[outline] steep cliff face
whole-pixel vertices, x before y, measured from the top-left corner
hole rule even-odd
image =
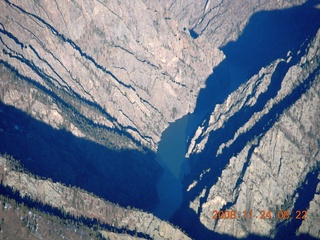
[[[49,180],[38,179],[37,177],[14,170],[11,162],[0,156],[0,170],[1,184],[11,187],[18,191],[22,197],[27,196],[32,199],[35,199],[41,203],[46,204],[55,208],[62,209],[67,213],[79,218],[84,217],[97,219],[102,224],[106,224],[110,227],[121,229],[125,229],[145,234],[153,239],[191,239],[180,230],[148,213],[134,209],[127,209],[106,201],[78,188],[67,187],[59,183],[55,183]],[[119,233],[114,236],[108,231],[103,234],[107,237],[118,237],[121,239],[131,239],[127,236],[121,236]],[[75,235],[72,239],[76,239]]]
[[[6,168],[6,162],[1,158],[3,180],[8,185],[31,197],[56,206],[62,202],[70,213],[97,218],[108,224],[140,231],[153,238],[189,239],[181,231],[143,211],[123,209],[102,199],[150,210],[157,204],[156,185],[162,170],[154,156],[163,132],[170,123],[189,113],[204,117],[188,141],[187,160],[191,167],[190,173],[184,180],[183,204],[172,221],[196,238],[204,230],[211,236],[247,237],[253,234],[280,238],[282,233],[319,236],[317,222],[319,199],[318,183],[320,138],[318,131],[320,127],[320,31],[315,35],[318,28],[319,1],[311,0],[233,1],[229,0],[183,1],[151,1],[139,0],[131,2],[99,0],[95,1],[28,1],[1,1],[0,30],[0,150],[18,157],[29,171],[41,176],[53,178],[54,182],[42,180]],[[310,217],[303,221],[299,219],[278,219],[277,212],[287,210],[294,214],[306,209]],[[237,211],[236,219],[213,219],[213,210]],[[93,197],[82,190],[78,193],[82,200],[77,203],[74,190],[61,185],[58,181],[80,187],[99,196]],[[304,34],[304,24],[295,25],[290,21],[294,18],[302,19],[309,17],[312,31]],[[222,74],[224,81],[205,81],[212,72]],[[286,13],[276,11],[277,21],[267,15],[274,9],[288,9]],[[261,211],[271,212],[273,217],[260,219]],[[89,207],[92,201],[103,205],[102,210]],[[242,216],[244,211],[254,214],[252,218]],[[200,111],[210,105],[207,115]],[[280,31],[272,29],[277,25],[281,25]],[[207,88],[206,97],[200,92]],[[303,5],[302,11],[293,7]],[[282,46],[289,44],[290,52]],[[232,50],[234,62],[229,61]],[[253,14],[262,11],[260,18]],[[226,64],[234,65],[227,70]],[[248,23],[253,23],[247,31]],[[65,196],[64,191],[71,195]]]
[[[133,143],[120,145],[121,148],[133,148],[136,141],[155,149],[162,133],[167,124],[193,110],[198,92],[203,85],[206,78],[211,72],[213,67],[219,63],[223,56],[219,50],[196,44],[189,35],[176,27],[175,20],[167,21],[154,9],[150,9],[141,1],[130,3],[121,3],[106,1],[85,2],[81,1],[58,2],[60,1],[46,2],[38,1],[26,3],[5,1],[2,5],[1,25],[2,63],[22,75],[31,86],[29,92],[43,91],[57,102],[63,102],[67,107],[57,109],[55,104],[45,106],[50,109],[56,109],[55,115],[60,125],[66,119],[68,129],[81,136],[88,134],[78,132],[79,125],[73,120],[68,120],[69,111],[74,111],[85,118],[110,130],[123,131],[133,138]],[[23,103],[16,102],[23,95],[15,92],[11,93],[5,92],[2,98],[5,102],[23,109]],[[42,113],[43,109],[32,105],[32,112]],[[46,118],[53,118],[48,112]],[[112,141],[112,136],[107,141]]]
[[[320,238],[320,228],[318,223],[319,221],[319,210],[320,200],[319,196],[320,192],[320,183],[317,184],[316,189],[313,199],[310,202],[308,209],[308,218],[305,219],[300,226],[297,232],[298,235],[307,234],[315,238]],[[318,174],[318,176],[315,182],[319,182],[320,181],[320,177]]]
[[[224,103],[216,106],[207,123],[199,127],[191,142],[187,156],[196,158],[196,165],[200,165],[204,155],[216,160],[199,179],[189,186],[188,191],[194,191],[199,193],[189,205],[199,216],[202,224],[213,231],[239,238],[254,234],[273,237],[279,237],[284,232],[294,237],[295,231],[299,229],[299,233],[309,233],[313,236],[319,237],[318,233],[312,227],[314,222],[319,221],[315,208],[317,201],[317,194],[316,187],[318,182],[320,137],[319,133],[320,121],[320,30],[317,35],[309,45],[302,56],[288,54],[287,59],[280,59],[263,69],[228,97]],[[213,219],[213,211],[222,210],[227,211],[236,211],[236,219]],[[226,138],[218,139],[213,137],[220,131],[227,132],[231,126],[236,126],[236,130],[230,130],[235,134],[230,139]],[[310,209],[310,214],[307,221],[297,218],[297,214],[301,211]],[[283,218],[280,212],[286,210],[290,211],[292,217],[288,220]],[[251,114],[250,118],[242,124],[242,118]],[[248,214],[251,210],[253,217],[243,216],[245,210]],[[273,97],[271,94],[278,81],[279,83]],[[261,216],[269,211],[273,217]],[[299,60],[296,65],[291,62],[298,58]],[[279,79],[281,71],[284,79]],[[221,166],[218,170],[212,166]]]
[[[176,19],[179,23],[180,27],[190,30],[198,42],[206,42],[208,38],[213,46],[219,47],[232,40],[236,40],[248,22],[252,14],[264,10],[270,10],[287,8],[302,4],[306,0],[289,1],[291,0],[269,1],[265,0],[259,1],[248,0],[244,1],[218,0],[204,0],[195,2],[191,0],[187,1],[165,1],[161,0],[160,3],[165,7],[165,15]]]
[[[57,127],[65,127],[76,135],[93,139],[107,145],[117,146],[121,148],[136,148],[140,144],[156,150],[162,132],[171,122],[193,111],[199,91],[212,70],[223,58],[223,54],[217,48],[227,41],[236,38],[254,12],[264,9],[290,7],[302,1],[267,1],[263,3],[247,2],[247,3],[223,1],[219,3],[209,1],[197,4],[183,3],[163,3],[136,1],[132,3],[120,3],[109,1],[96,1],[88,3],[77,1],[62,2],[58,1],[48,2],[37,1],[27,3],[4,1],[2,5],[1,26],[2,64],[26,78],[27,86],[21,94],[21,88],[8,92],[8,86],[0,98],[7,104],[16,106]],[[94,135],[82,130],[83,126],[76,119],[72,119],[70,115],[98,125],[106,129],[107,140],[96,139]],[[199,28],[198,32],[205,32],[201,39],[193,40],[186,28]],[[119,131],[125,132],[124,144],[115,141],[119,136],[112,137]],[[33,96],[44,92],[47,98],[44,102]]]

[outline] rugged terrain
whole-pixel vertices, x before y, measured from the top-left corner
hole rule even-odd
[[[253,234],[274,237],[280,235],[283,230],[288,234],[295,235],[295,231],[309,234],[314,237],[319,238],[319,232],[313,228],[320,222],[316,211],[318,192],[317,188],[319,170],[320,122],[320,30],[317,35],[308,46],[303,54],[297,55],[288,53],[287,59],[278,59],[270,65],[262,69],[246,83],[242,85],[221,104],[217,104],[213,112],[206,122],[199,127],[190,143],[187,157],[198,159],[196,165],[206,166],[203,155],[211,156],[220,168],[208,167],[198,180],[194,180],[187,190],[191,192],[199,192],[198,196],[190,203],[190,207],[199,215],[201,223],[211,230],[240,238]],[[241,216],[242,212],[251,210],[255,214],[251,220],[240,217],[234,220],[220,219],[214,220],[212,210],[236,210]],[[279,219],[277,215],[279,210],[289,210],[294,216],[297,211],[307,210],[311,212],[306,221],[292,219],[288,220]],[[260,220],[260,211],[270,211],[274,216],[269,219]],[[229,128],[234,128],[227,138],[212,137],[221,134],[228,135]],[[269,98],[263,97],[271,94],[275,95]],[[279,82],[280,74],[284,78]],[[214,176],[220,176],[217,180]],[[291,63],[297,61],[296,65]],[[245,110],[246,114],[241,113]]]
[[[205,80],[211,73],[213,68],[221,62],[224,54],[217,48],[227,41],[236,38],[254,12],[265,9],[290,7],[303,1],[266,1],[258,4],[253,1],[247,1],[248,7],[239,2],[243,8],[243,12],[229,1],[217,3],[209,1],[194,5],[194,11],[177,4],[146,3],[137,0],[133,4],[108,1],[95,1],[91,4],[80,1],[71,1],[66,4],[58,1],[48,2],[38,1],[26,3],[2,1],[1,38],[2,48],[1,59],[3,64],[24,77],[28,85],[26,92],[7,91],[6,87],[2,97],[4,103],[14,105],[57,128],[64,127],[78,136],[91,139],[120,148],[135,148],[142,143],[154,150],[163,130],[173,121],[194,110],[200,88],[205,86]],[[192,23],[200,21],[199,16],[205,18],[202,22],[211,22],[212,34],[205,34],[194,41],[187,29],[196,28]],[[74,117],[82,118],[109,131],[106,139],[97,139],[96,135],[85,132],[85,128]],[[46,93],[46,103],[40,100],[36,101],[34,96],[38,91]],[[117,130],[124,131],[121,141],[115,142]],[[224,22],[219,31],[213,31],[220,22]],[[237,18],[233,17],[236,10],[241,17]],[[197,13],[198,17],[191,15],[189,11]],[[217,16],[217,21],[213,21],[213,16]],[[191,19],[188,24],[184,19]],[[215,40],[222,37],[226,40]],[[70,110],[75,116],[71,117]]]
[[[2,61],[8,63],[13,70],[26,77],[29,84],[47,92],[50,100],[63,103],[65,109],[57,108],[55,103],[47,106],[48,110],[42,113],[39,104],[29,106],[31,112],[46,115],[46,119],[41,119],[56,127],[64,126],[78,136],[96,137],[83,132],[83,127],[73,121],[66,112],[72,110],[82,117],[102,126],[110,131],[113,129],[125,132],[129,139],[125,141],[114,143],[116,137],[108,136],[106,141],[121,148],[136,148],[137,142],[154,149],[165,127],[172,121],[191,111],[194,107],[198,91],[204,84],[206,78],[222,57],[221,52],[215,48],[202,48],[193,42],[189,34],[177,28],[175,20],[167,21],[156,10],[150,9],[141,1],[135,1],[134,5],[107,1],[95,1],[91,3],[71,1],[67,4],[58,1],[48,2],[32,2],[23,4],[14,2],[4,1],[3,6],[1,37],[3,49]],[[26,110],[27,105],[26,101],[19,103],[19,93],[9,95],[3,96],[5,103],[15,104]],[[75,100],[79,104],[72,104]]]
[[[0,239],[39,239],[43,238],[48,239],[59,239],[63,238],[72,239],[100,239],[103,237],[96,232],[90,229],[83,224],[76,223],[43,213],[35,209],[28,209],[28,207],[23,204],[19,204],[13,199],[0,197],[2,198],[0,202],[1,205],[0,214],[1,221],[0,226]]]
[[[48,213],[55,213],[54,209],[58,209],[64,213],[68,214],[74,218],[84,218],[97,220],[98,224],[102,225],[102,232],[113,228],[121,233],[121,230],[127,230],[137,233],[141,233],[154,239],[189,239],[185,234],[178,229],[148,213],[143,212],[136,209],[126,208],[121,207],[117,204],[113,204],[75,187],[68,187],[58,183],[54,183],[50,180],[45,180],[31,174],[24,173],[15,159],[0,157],[0,168],[1,184],[17,191],[22,198],[26,197],[35,200],[43,205],[47,205],[54,208]],[[103,233],[106,237],[109,231]]]
[[[163,131],[173,122],[188,114],[201,118],[194,122],[188,122],[190,133],[187,143],[186,160],[190,166],[190,171],[183,180],[183,204],[170,221],[181,228],[193,238],[204,239],[210,237],[239,238],[255,236],[277,238],[313,236],[320,239],[319,220],[320,78],[320,46],[319,1],[287,0],[233,1],[229,0],[177,1],[150,1],[140,0],[129,2],[99,0],[87,2],[82,0],[60,1],[31,1],[27,2],[2,0],[0,4],[0,153],[6,153],[20,161],[22,168],[16,169],[8,159],[0,158],[1,183],[38,202],[65,211],[76,221],[80,218],[93,218],[100,221],[101,235],[109,239],[128,238],[136,232],[143,238],[189,239],[189,237],[177,228],[149,213],[158,204],[157,183],[165,169],[154,159]],[[251,211],[255,214],[252,219],[212,219],[214,210]],[[308,214],[305,220],[279,220],[276,215],[280,210],[288,210],[293,214],[299,210],[307,210]],[[18,209],[16,213],[8,212],[8,218],[17,223],[26,216]],[[272,212],[273,218],[254,218],[261,210]],[[32,232],[32,237],[43,236]],[[76,222],[69,229],[77,228]],[[45,227],[42,234],[49,234]],[[57,223],[53,229],[61,229]],[[123,229],[129,232],[121,236]]]

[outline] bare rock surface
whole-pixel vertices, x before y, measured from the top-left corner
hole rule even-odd
[[[112,142],[112,137],[107,140],[122,148],[137,148],[136,141],[155,150],[163,131],[169,123],[193,111],[200,88],[204,87],[206,78],[212,73],[212,69],[220,63],[225,56],[218,48],[225,42],[236,38],[252,14],[263,9],[276,9],[288,7],[303,3],[303,1],[269,1],[259,2],[249,1],[245,3],[225,1],[220,2],[210,1],[194,4],[187,1],[182,3],[136,1],[132,3],[121,3],[114,1],[95,1],[88,3],[81,1],[22,2],[5,0],[2,4],[1,27],[1,61],[9,68],[25,78],[33,92],[39,88],[52,98],[53,102],[64,102],[68,109],[51,105],[31,104],[31,113],[56,127],[61,124],[76,135],[92,139],[89,133],[82,132],[81,127],[75,120],[69,119],[70,111],[75,112],[96,124],[107,127],[111,131],[124,131],[133,138],[124,144]],[[1,96],[5,103],[25,110],[26,99],[19,102],[15,101],[23,94],[8,91]],[[184,28],[195,28],[199,32],[206,32],[198,39],[194,40]]]
[[[66,129],[76,136],[94,141],[111,149],[121,150],[128,149],[143,152],[147,148],[156,151],[163,132],[170,123],[194,111],[200,90],[206,86],[206,79],[225,58],[222,48],[229,42],[238,39],[253,14],[265,10],[285,9],[305,3],[305,0],[255,0],[235,1],[228,0],[174,1],[152,1],[140,0],[128,2],[110,0],[80,1],[27,1],[7,0],[1,2],[0,29],[0,99],[4,104],[13,106],[50,125],[55,129]],[[194,162],[202,153],[207,158],[209,154],[223,161],[218,168],[208,164],[199,172],[194,172],[186,192],[192,196],[189,206],[196,214],[201,224],[211,231],[240,238],[255,234],[272,237],[277,236],[277,226],[291,224],[275,217],[268,219],[246,218],[212,220],[212,211],[222,209],[241,213],[251,211],[258,215],[261,210],[271,211],[274,217],[279,210],[294,211],[303,185],[311,172],[318,171],[319,156],[320,92],[320,31],[307,48],[306,52],[289,52],[286,58],[276,59],[264,66],[253,76],[228,96],[224,102],[216,105],[208,119],[199,126],[189,142],[187,157]],[[190,239],[182,231],[148,213],[134,209],[125,209],[77,188],[71,188],[10,169],[1,157],[1,177],[5,184],[18,190],[23,195],[57,207],[63,206],[66,211],[77,216],[93,217],[118,228],[126,228],[144,233],[155,239]],[[299,225],[297,233],[319,237],[319,232],[314,219],[309,217]],[[279,87],[260,109],[258,106],[265,95],[270,93],[282,68],[286,70]],[[311,217],[318,216],[319,186],[308,207]],[[236,126],[236,130],[223,141],[211,137],[217,132],[224,132],[226,128]],[[253,112],[246,121],[238,117],[254,108],[259,110]],[[116,239],[129,237],[109,234],[108,237]],[[213,143],[218,145],[212,150],[208,150]]]
[[[297,1],[283,0],[278,1],[276,0],[269,1],[265,0],[259,1],[250,0],[242,1],[220,0],[204,0],[195,2],[191,0],[181,2],[172,0],[168,1],[160,0],[165,9],[164,15],[175,19],[179,22],[180,28],[184,28],[192,30],[198,35],[197,41],[202,42],[209,38],[212,45],[219,47],[231,40],[236,40],[248,22],[252,14],[264,10],[271,10],[289,8],[294,6],[303,4],[306,0],[295,0]]]
[[[79,112],[96,123],[109,127],[127,131],[135,139],[155,149],[162,132],[167,126],[171,122],[194,109],[197,93],[212,70],[223,58],[223,54],[216,48],[197,45],[189,35],[177,29],[174,23],[169,24],[157,13],[150,9],[140,0],[133,3],[121,3],[106,1],[96,1],[88,3],[80,1],[61,2],[57,1],[47,2],[32,2],[26,3],[5,1],[3,5],[3,12],[1,21],[2,45],[1,59],[22,75],[30,79],[29,81],[51,92],[71,104],[71,96],[80,99],[89,107],[75,106]],[[12,93],[4,98],[5,103],[14,104],[17,93]],[[92,116],[92,110],[96,110],[96,114]]]
[[[103,237],[110,240],[140,240],[145,238],[141,238],[132,236],[125,234],[118,234],[111,232],[104,231],[100,231]]]
[[[320,237],[320,227],[318,223],[319,223],[320,219],[319,209],[320,203],[320,195],[319,197],[320,191],[320,182],[317,186],[316,192],[313,199],[312,200],[309,205],[309,207],[307,211],[307,214],[305,219],[298,230],[298,235],[303,234],[308,234],[313,237],[319,239]],[[320,180],[320,176],[318,176],[318,181]]]
[[[78,217],[96,218],[101,222],[117,228],[124,228],[146,234],[155,239],[190,239],[182,231],[168,223],[159,219],[151,214],[135,209],[127,209],[106,201],[78,188],[71,187],[67,187],[59,183],[48,180],[39,179],[31,175],[13,170],[9,162],[4,158],[0,156],[0,174],[3,185],[11,187],[20,192],[21,196],[29,196],[30,198],[60,209],[63,208],[66,212]]]
[[[277,60],[269,66],[260,70],[258,74],[252,77],[249,81],[242,85],[234,92],[230,94],[224,103],[216,105],[214,110],[210,117],[206,129],[203,124],[199,126],[190,142],[186,156],[188,157],[192,154],[200,153],[204,148],[208,140],[210,132],[218,129],[219,128],[223,127],[225,122],[226,122],[236,113],[242,108],[246,106],[251,106],[255,104],[259,95],[263,93],[267,90],[270,83],[272,74],[276,68],[279,62],[284,60]],[[253,119],[257,119],[254,116]],[[219,152],[221,151],[219,148]]]
[[[278,223],[285,220],[277,218],[278,211],[293,211],[299,195],[298,190],[307,179],[307,175],[314,171],[318,171],[319,157],[319,139],[320,99],[320,85],[319,62],[320,50],[319,46],[320,30],[317,35],[309,45],[305,53],[297,64],[290,67],[286,73],[281,83],[281,87],[274,98],[270,98],[262,110],[254,113],[250,119],[234,134],[234,138],[221,145],[216,153],[217,157],[232,146],[236,140],[251,129],[258,125],[260,120],[271,114],[282,101],[290,96],[297,96],[301,94],[300,98],[293,102],[292,106],[284,110],[271,127],[267,124],[262,128],[267,130],[263,133],[257,134],[253,139],[247,142],[242,150],[236,155],[230,158],[217,182],[208,190],[206,195],[200,194],[203,202],[201,206],[198,197],[189,206],[196,211],[201,208],[200,219],[201,223],[209,229],[219,233],[231,235],[237,238],[255,234],[274,237],[277,233],[276,227]],[[256,95],[262,94],[270,83],[270,75],[274,74],[273,70],[276,63],[283,60],[278,60],[267,68],[261,70],[259,74],[264,73],[262,78],[255,76],[235,92],[222,104],[217,106],[212,114],[208,125],[200,127],[195,135],[195,139],[202,137],[203,141],[192,140],[190,145],[193,150],[188,152],[196,151],[201,152],[205,147],[207,136],[210,132],[223,127],[227,123],[229,116],[239,110],[239,106],[255,104],[256,97],[250,90],[250,83],[257,87]],[[300,228],[300,233],[309,233],[313,236],[318,236],[317,230],[312,228],[312,221],[317,221],[316,217],[318,213],[317,208],[317,193],[309,205],[311,215],[308,220],[303,222]],[[212,219],[212,211],[222,209],[237,212],[236,219]],[[260,219],[261,211],[271,212],[273,217]],[[243,217],[243,211],[251,211],[253,215],[252,219]],[[192,184],[191,189],[198,185]],[[211,173],[209,169],[205,175]]]

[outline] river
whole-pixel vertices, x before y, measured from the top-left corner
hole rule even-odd
[[[253,15],[243,32],[236,42],[231,42],[221,48],[227,57],[220,65],[215,68],[213,74],[206,80],[206,87],[200,91],[194,113],[187,115],[171,124],[163,133],[156,156],[157,161],[164,169],[164,173],[161,177],[157,185],[160,204],[156,208],[153,213],[157,216],[163,219],[169,219],[180,206],[183,200],[183,194],[182,183],[184,176],[190,172],[188,160],[184,158],[187,148],[187,140],[194,132],[199,124],[209,116],[217,103],[221,103],[226,99],[228,95],[234,91],[254,74],[258,73],[260,69],[278,58],[285,58],[288,51],[296,53],[300,48],[307,46],[302,44],[310,40],[315,34],[320,25],[319,11],[314,6],[319,1],[311,0],[301,6],[283,10],[267,11],[263,11]]]

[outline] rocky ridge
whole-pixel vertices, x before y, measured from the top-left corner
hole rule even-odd
[[[184,27],[195,32],[196,38],[196,42],[206,42],[209,38],[211,41],[207,44],[212,44],[212,46],[220,47],[226,44],[227,42],[236,40],[247,24],[252,14],[264,10],[284,9],[303,4],[306,0],[289,1],[291,0],[269,1],[265,0],[259,1],[248,0],[244,1],[218,0],[203,0],[195,2],[191,0],[178,2],[173,0],[167,1],[162,0],[160,1],[164,8],[164,15],[177,20],[181,28]]]
[[[69,213],[76,217],[85,217],[98,219],[100,222],[119,229],[124,228],[134,231],[140,232],[148,235],[154,239],[190,239],[181,231],[168,223],[157,218],[149,213],[134,209],[127,209],[106,201],[78,188],[67,187],[59,183],[55,183],[49,180],[38,179],[31,175],[13,170],[10,164],[5,158],[1,157],[0,160],[0,171],[1,181],[3,185],[11,187],[16,190],[18,190],[22,197],[29,196],[30,198],[60,209],[63,208],[65,212]]]
[[[186,152],[186,157],[190,157],[191,154],[197,154],[201,152],[205,147],[211,132],[223,127],[226,122],[236,113],[242,108],[248,106],[253,106],[257,101],[258,96],[266,91],[271,81],[271,77],[277,66],[280,62],[285,60],[278,60],[273,63],[265,68],[262,68],[257,75],[253,76],[249,81],[239,87],[235,92],[231,93],[223,104],[217,104],[214,110],[209,119],[208,123],[204,122],[201,126],[198,127],[194,135],[189,144],[187,154]],[[248,125],[253,123],[258,120],[254,115],[251,121],[247,122]],[[221,145],[221,148],[231,144],[226,144]],[[222,151],[219,147],[218,155]],[[243,128],[248,129],[248,126]]]
[[[318,223],[320,217],[318,209],[319,209],[320,203],[320,195],[319,197],[320,191],[320,184],[318,184],[316,190],[314,197],[310,203],[309,206],[306,219],[304,220],[298,230],[298,234],[296,235],[304,234],[308,234],[313,237],[316,238],[320,238],[320,228]],[[318,174],[318,181],[320,181],[320,177]]]
[[[189,206],[199,213],[201,223],[208,228],[216,232],[231,235],[238,238],[254,234],[273,237],[278,236],[277,227],[282,220],[276,217],[278,210],[297,210],[296,204],[299,198],[298,190],[307,179],[308,174],[319,171],[318,167],[319,161],[319,141],[320,137],[318,132],[320,115],[320,75],[319,71],[320,55],[320,30],[317,35],[309,45],[306,51],[297,63],[290,67],[281,82],[281,86],[276,95],[267,102],[261,111],[254,113],[249,120],[235,132],[233,139],[221,144],[215,153],[223,156],[225,151],[233,145],[235,141],[254,129],[265,119],[269,119],[264,125],[260,125],[261,131],[255,132],[255,137],[248,141],[240,152],[230,158],[216,183],[208,189],[198,190],[201,194]],[[222,104],[217,106],[212,114],[208,123],[200,127],[190,145],[189,154],[203,151],[209,135],[216,130],[225,126],[231,116],[245,106],[253,106],[259,100],[258,95],[262,94],[270,84],[270,77],[275,73],[276,65],[282,63],[291,63],[290,53],[287,59],[278,60],[262,70],[236,91]],[[234,210],[240,213],[251,210],[254,214],[258,214],[261,210],[270,211],[275,215],[270,219],[254,218],[250,219],[238,218],[234,220],[212,220],[212,211],[221,209],[228,210]],[[311,215],[309,220],[301,223],[300,232],[312,232],[312,236],[318,235],[312,229],[314,220]],[[277,106],[285,101],[294,105],[282,110],[283,114],[277,115]],[[317,192],[313,199],[307,207],[311,212],[316,210],[313,205],[317,203]],[[197,187],[197,181],[189,187],[189,191]],[[202,175],[210,175],[210,169]],[[254,92],[252,86],[256,87]],[[273,124],[272,119],[276,120]]]
[[[1,222],[0,225],[0,238],[3,239],[29,240],[40,239],[100,239],[103,237],[99,233],[90,228],[80,224],[61,219],[55,216],[40,212],[34,209],[28,209],[25,205],[19,204],[13,200],[4,197],[0,195],[1,200],[0,201],[1,206],[0,211]]]
[[[181,5],[177,4],[136,1],[132,4],[109,1],[95,1],[91,4],[80,1],[70,1],[64,4],[58,1],[24,3],[13,1],[4,1],[1,19],[1,63],[25,78],[29,85],[27,90],[29,99],[18,91],[5,91],[2,97],[2,101],[26,111],[25,105],[29,104],[29,111],[32,115],[57,127],[64,127],[76,135],[121,148],[137,148],[139,143],[155,150],[161,134],[169,123],[193,111],[200,88],[204,87],[205,80],[215,67],[220,63],[224,56],[218,49],[226,40],[235,39],[253,13],[265,9],[283,8],[300,4],[304,1],[268,1],[258,4],[253,1],[248,1],[248,9],[243,4],[239,16],[234,14],[239,6],[225,0],[219,3],[209,1],[193,5],[186,2]],[[118,130],[126,133],[125,144],[114,142],[110,136],[105,140],[97,140],[94,135],[82,131],[83,126],[69,116],[74,114],[107,130],[112,137]],[[206,32],[211,30],[215,34],[204,34],[195,41],[184,28],[194,28],[197,21],[198,27],[205,26]],[[52,99],[48,103],[32,98],[31,94],[40,91]],[[219,31],[212,30],[223,20],[224,24],[219,27]],[[233,25],[242,25],[238,32]],[[227,38],[232,31],[233,38]],[[190,23],[186,24],[186,19],[190,19]],[[30,99],[36,100],[30,105]],[[202,14],[202,24],[199,19]]]
[[[33,2],[3,1],[1,5],[3,10],[0,17],[1,65],[0,98],[2,102],[20,109],[58,129],[66,129],[78,137],[90,139],[111,148],[124,149],[141,149],[145,146],[155,151],[163,131],[169,123],[194,110],[200,88],[204,87],[206,78],[225,56],[218,48],[239,36],[253,13],[263,10],[280,9],[298,5],[306,1],[225,1],[203,1],[196,4],[186,1],[182,3],[163,1],[136,1],[132,3],[121,3],[113,1],[96,1],[88,3],[80,1],[58,2]],[[208,166],[188,188],[188,192],[198,193],[189,206],[199,215],[201,223],[213,231],[239,237],[254,233],[272,236],[278,234],[272,230],[280,223],[272,220],[256,221],[221,221],[212,224],[212,209],[221,207],[241,211],[250,209],[256,212],[268,207],[273,213],[285,206],[292,210],[298,196],[297,191],[307,175],[315,169],[317,159],[318,119],[319,81],[317,77],[319,58],[319,34],[306,54],[294,65],[292,58],[298,58],[298,54],[289,52],[287,58],[274,61],[228,97],[225,103],[218,105],[211,116],[197,131],[189,147],[187,155],[192,161],[196,155],[203,153],[210,144],[210,135],[227,126],[233,115],[241,114],[242,109],[249,109],[256,106],[259,98],[269,90],[275,73],[284,66],[292,65],[284,78],[277,94],[267,102],[264,108],[254,113],[247,122],[239,127],[232,138],[220,143],[213,155],[221,158],[247,135],[260,127],[259,123],[274,113],[274,109],[296,92],[312,87],[291,108],[280,116],[276,116],[277,122],[268,124],[233,157],[228,155],[226,167],[217,182],[202,188],[204,182],[211,177],[212,169]],[[63,201],[71,213],[78,214],[86,209],[94,217],[106,214],[98,209],[92,210],[86,201],[93,200],[81,190],[75,192],[62,186],[11,171],[10,186],[18,187],[24,193],[32,192],[32,196],[54,204]],[[126,210],[95,198],[95,202],[117,210],[111,219],[100,217],[106,222],[120,227],[127,226],[131,229],[137,228],[158,239],[171,234],[186,237],[152,215],[138,211]],[[312,221],[303,221],[299,233],[308,233],[317,237]],[[282,197],[266,196],[265,185]],[[84,203],[75,201],[78,192],[86,199]],[[318,203],[316,194],[309,208]],[[290,183],[285,173],[296,178]],[[62,189],[70,193],[68,197],[63,196]],[[194,35],[200,34],[192,38],[188,30]]]
[[[6,63],[15,71],[27,78],[30,83],[73,106],[78,112],[94,122],[112,129],[124,130],[136,140],[154,149],[164,128],[171,122],[191,111],[194,107],[197,93],[208,75],[224,56],[218,49],[202,47],[193,42],[190,36],[176,28],[173,19],[169,24],[155,11],[148,9],[142,1],[137,1],[133,4],[104,1],[95,1],[91,4],[80,1],[71,1],[62,5],[60,1],[24,3],[5,1],[3,5],[3,12],[1,21],[2,63]],[[15,94],[6,93],[5,99],[7,104],[15,104]],[[72,100],[74,98],[80,100],[82,106],[77,106]]]

